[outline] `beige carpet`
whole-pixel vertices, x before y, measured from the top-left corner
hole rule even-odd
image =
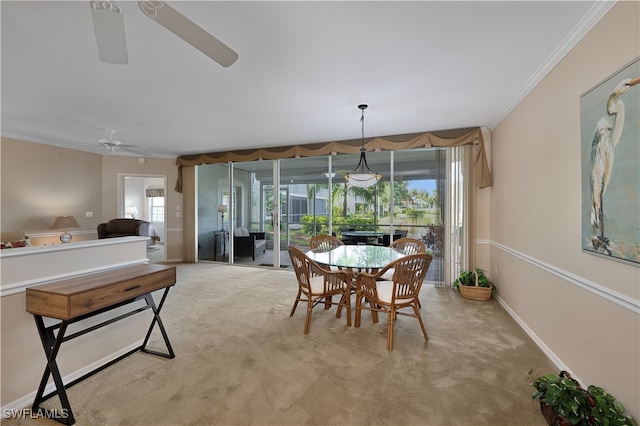
[[[363,325],[358,329],[346,326],[346,318],[335,319],[335,307],[328,311],[319,306],[315,309],[310,335],[303,335],[304,307],[300,306],[293,317],[288,317],[297,289],[294,272],[203,263],[178,265],[178,284],[170,291],[162,316],[177,357],[172,360],[138,352],[67,390],[78,425],[459,425],[546,425],[537,404],[530,399],[533,390],[526,375],[532,368],[534,376],[557,371],[554,366],[495,300],[480,302],[464,300],[453,289],[424,286],[421,298],[422,310],[430,340],[425,343],[415,318],[398,317],[394,351],[386,350],[386,318],[381,314],[380,323],[373,325],[369,312],[363,312]],[[45,419],[3,420],[5,425],[45,425],[58,423]],[[54,408],[60,407],[56,397],[42,404]]]

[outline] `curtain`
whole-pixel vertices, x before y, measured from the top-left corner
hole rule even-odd
[[[473,144],[475,148],[474,165],[475,180],[479,188],[491,186],[492,181],[484,148],[484,143],[481,128],[458,129],[439,132],[405,135],[399,135],[374,138],[365,143],[365,149],[369,151],[398,150],[417,148],[442,147],[450,147]],[[181,156],[177,158],[178,177],[175,190],[182,193],[182,167],[210,164],[307,157],[326,155],[334,155],[340,153],[358,153],[360,149],[360,141],[355,139],[350,141],[332,142],[320,144],[303,145],[239,151],[234,151]]]
[[[164,197],[164,188],[149,188],[145,190],[146,194],[146,197]]]

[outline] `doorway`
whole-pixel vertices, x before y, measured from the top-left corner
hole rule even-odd
[[[150,223],[149,236],[153,238],[147,250],[147,256],[152,263],[166,260],[165,242],[166,238],[166,187],[167,175],[118,174],[118,217],[141,219]]]

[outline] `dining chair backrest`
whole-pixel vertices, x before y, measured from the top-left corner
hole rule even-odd
[[[316,263],[303,252],[299,249],[293,246],[289,246],[288,250],[298,283],[298,292],[290,314],[292,317],[299,302],[307,302],[306,316],[304,328],[304,333],[308,334],[310,329],[313,307],[324,299],[325,310],[332,305],[337,305],[341,308],[346,308],[347,320],[347,325],[351,326],[350,285],[349,275],[343,271],[332,271],[325,269]],[[338,309],[335,317],[340,318],[342,309]],[[332,296],[340,296],[338,302],[333,301]]]
[[[291,263],[293,267],[297,279],[300,286],[304,288],[309,289],[310,284],[311,272],[311,268],[310,259],[306,256],[304,252],[294,247],[289,247],[288,251],[291,259]]]
[[[328,235],[318,235],[311,238],[310,243],[310,247],[312,250],[329,251],[339,246],[344,245],[343,241],[334,236]]]
[[[392,300],[405,300],[411,298],[418,297],[419,292],[433,257],[429,254],[423,253],[418,253],[404,257],[392,262],[390,266],[394,269],[393,279],[394,287],[394,291],[392,295]]]
[[[410,238],[402,238],[393,241],[390,245],[390,247],[394,248],[406,254],[417,254],[426,252],[426,245],[421,241],[416,239]]]
[[[424,338],[428,341],[428,336],[420,312],[419,293],[432,259],[432,255],[425,253],[418,253],[405,256],[392,262],[376,274],[364,273],[358,274],[356,280],[357,289],[356,294],[356,313],[355,326],[359,328],[361,321],[361,313],[363,309],[372,311],[372,319],[375,324],[378,320],[378,312],[386,313],[388,321],[387,330],[387,349],[392,351],[394,342],[394,325],[397,315],[406,315],[418,319]],[[393,274],[390,279],[382,278],[392,270]],[[401,311],[406,308],[411,308],[412,312]]]

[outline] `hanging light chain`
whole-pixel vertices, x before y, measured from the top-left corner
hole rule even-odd
[[[360,122],[361,120],[361,136],[362,134],[361,141],[361,147],[364,148],[365,129],[364,122],[365,118],[364,117],[364,112],[366,108],[367,110],[368,105],[364,104],[362,104],[357,107],[360,108],[362,112]]]

